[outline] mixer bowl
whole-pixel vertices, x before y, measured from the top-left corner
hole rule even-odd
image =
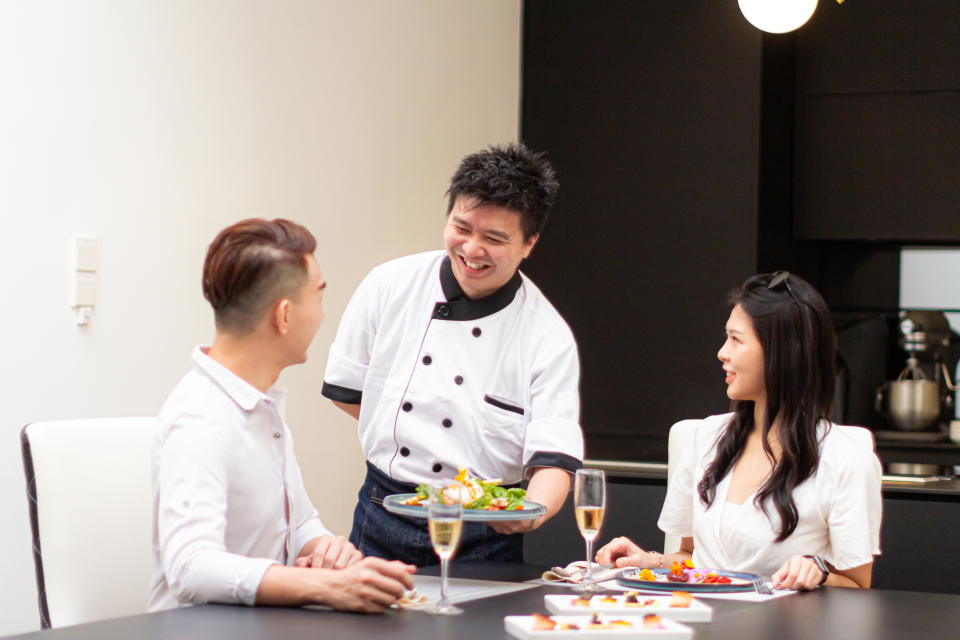
[[[882,411],[898,429],[906,431],[923,431],[937,428],[942,410],[942,397],[939,383],[931,380],[898,380],[885,383],[878,391],[877,403],[879,408],[882,403],[882,397],[885,391],[888,395],[888,411]]]

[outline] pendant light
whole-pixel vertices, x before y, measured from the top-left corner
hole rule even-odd
[[[795,30],[807,22],[814,12],[817,6],[818,0],[738,0],[739,6],[745,18],[754,26],[763,31],[771,33],[784,33]]]

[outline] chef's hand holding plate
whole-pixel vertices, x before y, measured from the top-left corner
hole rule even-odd
[[[540,526],[545,520],[545,515],[534,519],[507,521],[491,521],[487,523],[496,531],[501,534],[505,534],[526,533],[534,530]]]
[[[570,476],[568,472],[562,469],[547,467],[539,467],[534,470],[527,486],[526,499],[544,505],[546,512],[544,516],[516,521],[489,522],[490,526],[494,528],[497,532],[503,534],[526,533],[534,530],[559,511],[567,498],[570,490]]]

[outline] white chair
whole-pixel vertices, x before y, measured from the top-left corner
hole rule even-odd
[[[41,623],[43,628],[58,627],[145,612],[152,566],[151,530],[153,502],[150,473],[150,450],[156,418],[117,418],[33,423],[22,428],[21,440],[28,495]]]
[[[698,419],[687,419],[675,423],[670,429],[668,437],[668,455],[667,484],[669,485],[673,472],[694,432],[702,420]],[[674,553],[679,550],[681,541],[680,537],[665,533],[664,554]]]
[[[701,420],[697,419],[690,419],[677,422],[671,427],[668,438],[668,459],[667,480],[668,486],[671,479],[674,467],[679,461],[689,441]],[[875,447],[873,435],[870,430],[862,427],[841,425],[833,425],[836,429],[848,436],[858,445],[873,451]],[[679,537],[669,534],[665,534],[664,553],[673,553],[679,550],[681,541]]]

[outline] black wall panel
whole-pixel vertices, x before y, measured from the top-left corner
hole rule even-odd
[[[795,187],[797,216],[794,233],[801,238],[845,240],[960,241],[960,91],[932,93],[845,94],[800,97],[798,104]]]
[[[715,354],[722,341],[727,292],[755,270],[761,89],[761,35],[742,18],[735,2],[651,0],[590,3],[570,0],[529,0],[524,4],[522,139],[532,148],[548,151],[558,169],[562,187],[554,216],[524,270],[540,285],[574,329],[582,354],[582,415],[589,457],[650,460],[666,460],[666,432],[673,421],[727,410],[721,369]]]

